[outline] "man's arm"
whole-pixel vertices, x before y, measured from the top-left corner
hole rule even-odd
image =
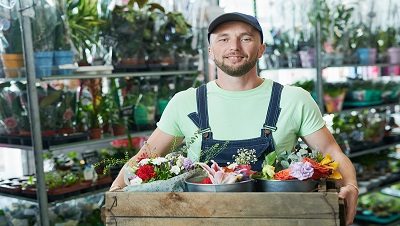
[[[355,170],[353,165],[349,158],[344,154],[328,129],[324,125],[324,127],[317,131],[309,135],[302,137],[302,139],[311,149],[320,151],[325,155],[330,154],[333,160],[337,161],[339,164],[339,170],[343,178],[339,183],[340,186],[342,186],[339,193],[339,197],[345,199],[347,211],[346,212],[346,225],[349,225],[353,222],[356,211],[358,195],[358,189]]]
[[[178,145],[182,142],[183,138],[178,138],[163,132],[157,128],[150,136],[146,143],[139,151],[136,155],[131,158],[128,162],[135,161],[146,152],[148,155],[150,150],[152,154],[155,154],[159,156],[163,156],[168,153],[174,143]],[[110,191],[118,190],[126,186],[124,179],[124,168],[122,168],[119,173],[117,177],[112,184],[110,188]]]

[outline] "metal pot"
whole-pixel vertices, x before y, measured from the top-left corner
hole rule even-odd
[[[299,180],[271,180],[257,179],[255,183],[256,191],[265,192],[310,192],[316,190],[318,185],[318,181],[314,180],[307,180],[303,181]]]
[[[252,192],[254,187],[253,185],[254,180],[250,180],[239,182],[232,184],[200,184],[198,183],[204,179],[204,177],[194,177],[186,180],[185,181],[185,191],[192,192]]]

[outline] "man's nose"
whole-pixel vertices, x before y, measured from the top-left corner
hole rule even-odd
[[[239,38],[237,39],[231,39],[229,43],[231,51],[232,50],[239,50],[241,45],[240,39]]]

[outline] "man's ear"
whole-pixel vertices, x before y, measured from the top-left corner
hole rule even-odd
[[[211,47],[208,47],[208,54],[210,59],[214,60],[214,54],[212,52]]]
[[[261,58],[263,55],[265,51],[266,47],[266,45],[265,44],[261,44],[259,48],[258,52],[257,56],[258,54],[258,58]]]

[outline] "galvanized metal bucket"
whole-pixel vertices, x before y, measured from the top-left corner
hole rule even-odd
[[[250,180],[239,182],[232,184],[202,184],[198,183],[203,180],[205,178],[203,177],[193,177],[186,180],[185,181],[185,187],[186,191],[191,192],[252,192],[254,188],[254,180]]]
[[[255,184],[256,191],[263,192],[307,192],[316,191],[318,186],[319,181],[313,180],[303,180],[305,181],[297,180],[269,180],[257,179],[255,183]]]

